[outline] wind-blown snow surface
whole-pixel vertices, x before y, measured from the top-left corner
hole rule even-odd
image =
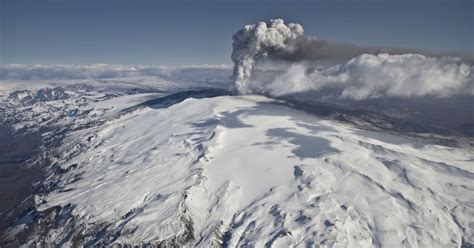
[[[44,243],[62,245],[103,245],[107,244],[213,246],[266,246],[285,247],[291,245],[306,247],[319,245],[325,247],[457,247],[474,242],[474,180],[474,156],[471,148],[455,148],[433,145],[426,141],[379,132],[361,130],[332,120],[322,119],[261,96],[221,96],[201,99],[190,98],[167,107],[152,105],[125,112],[101,125],[70,132],[64,143],[59,164],[61,173],[54,174],[47,181],[55,183],[55,190],[35,196],[36,209],[26,214],[10,230],[10,238],[21,237],[25,246]],[[116,100],[113,104],[124,110],[127,102]]]
[[[38,154],[26,161],[24,166],[36,166],[46,170],[46,178],[34,186],[34,195],[6,214],[12,223],[0,245],[11,246],[84,246],[88,247],[111,245],[226,247],[244,246],[357,247],[468,247],[474,243],[474,151],[467,141],[456,147],[441,146],[428,138],[422,139],[384,131],[368,131],[336,120],[330,116],[322,118],[288,106],[298,106],[260,96],[228,96],[230,68],[165,68],[96,66],[92,68],[29,66],[14,65],[5,69],[7,79],[0,81],[0,123],[10,133],[24,137],[34,134],[42,139]],[[313,105],[323,111],[338,111],[323,105]],[[351,122],[357,123],[357,116],[347,115]]]

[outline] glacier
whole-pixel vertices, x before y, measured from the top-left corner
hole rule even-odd
[[[1,213],[2,222],[8,223],[2,235],[2,246],[100,247],[105,246],[130,247],[358,247],[471,247],[474,243],[474,152],[471,138],[442,137],[434,134],[408,135],[384,125],[374,127],[376,116],[371,115],[364,119],[351,114],[323,115],[300,108],[287,100],[258,95],[231,95],[228,90],[230,82],[222,70],[211,76],[207,73],[187,75],[182,68],[152,75],[129,75],[108,79],[6,79],[0,81],[1,115],[2,126],[16,137],[40,136],[40,144],[34,154],[22,161],[21,168],[37,168],[45,171],[42,179],[34,183],[31,193],[13,209]]]

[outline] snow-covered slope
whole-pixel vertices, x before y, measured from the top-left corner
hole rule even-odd
[[[253,246],[300,247],[457,247],[474,243],[474,154],[472,148],[457,148],[435,145],[429,141],[382,132],[362,130],[330,119],[324,119],[287,106],[281,102],[260,96],[222,96],[207,98],[204,90],[201,95],[193,93],[182,102],[167,99],[166,104],[158,100],[134,108],[139,102],[163,94],[122,96],[90,103],[87,116],[99,109],[114,107],[116,111],[103,111],[96,115],[102,121],[69,130],[53,161],[49,175],[43,182],[29,209],[21,213],[5,239],[11,245],[35,246],[40,244],[99,246],[112,244],[217,247]]]
[[[63,247],[80,246],[91,247],[111,245],[133,246],[240,247],[471,247],[474,243],[474,154],[472,137],[426,125],[404,112],[405,116],[387,115],[386,102],[381,101],[382,113],[364,106],[374,106],[373,102],[339,105],[316,101],[309,95],[286,96],[278,100],[256,95],[232,96],[228,93],[230,68],[220,66],[163,68],[96,65],[87,67],[33,66],[12,65],[0,68],[0,114],[0,156],[2,193],[14,188],[27,188],[33,180],[43,176],[30,190],[14,197],[27,198],[14,208],[0,213],[1,246],[12,247],[58,246]],[[45,174],[17,180],[19,176],[39,171]],[[393,113],[406,108],[393,106]],[[473,119],[465,115],[468,124]]]

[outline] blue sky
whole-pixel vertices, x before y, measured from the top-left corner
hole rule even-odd
[[[113,64],[155,64],[159,65],[231,63],[230,59],[232,34],[243,26],[257,21],[280,17],[287,21],[301,23],[305,29],[306,34],[333,41],[345,42],[367,46],[382,46],[420,49],[438,51],[462,51],[474,54],[474,1],[369,1],[359,0],[330,2],[326,1],[241,1],[234,0],[214,1],[160,1],[142,0],[136,1],[114,0],[110,1],[26,0],[1,0],[0,5],[0,63],[5,64],[13,63],[74,64],[106,63]]]

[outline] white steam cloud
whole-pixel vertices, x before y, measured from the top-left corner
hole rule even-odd
[[[336,97],[349,98],[357,100],[387,96],[403,97],[424,96],[449,97],[455,95],[474,95],[474,86],[471,66],[463,63],[458,59],[446,57],[440,58],[427,57],[415,54],[395,55],[382,54],[376,55],[365,54],[354,58],[345,63],[324,69],[308,72],[308,68],[303,64],[294,64],[282,74],[277,76],[261,90],[269,94],[277,96],[306,91],[318,91],[325,92],[330,97]],[[250,84],[250,88],[256,85]]]
[[[433,57],[416,54],[410,54],[390,55],[386,53],[380,53],[375,49],[353,49],[346,46],[347,52],[341,55],[340,45],[334,46],[327,42],[303,35],[303,29],[301,25],[291,23],[287,25],[280,19],[276,19],[267,24],[263,22],[253,25],[248,25],[233,36],[233,48],[232,59],[234,63],[234,72],[233,77],[236,89],[240,94],[261,93],[277,96],[309,91],[320,92],[327,97],[349,98],[357,100],[387,96],[402,97],[428,96],[443,97],[448,97],[456,95],[474,95],[474,84],[473,67],[459,58],[451,57]],[[288,68],[268,82],[260,80],[251,79],[252,73],[256,64],[271,59],[290,61]],[[342,58],[349,55],[353,58],[344,63],[326,68],[312,68],[306,63],[296,61],[317,59]],[[303,57],[307,50],[311,55]],[[357,55],[361,52],[366,53]]]

